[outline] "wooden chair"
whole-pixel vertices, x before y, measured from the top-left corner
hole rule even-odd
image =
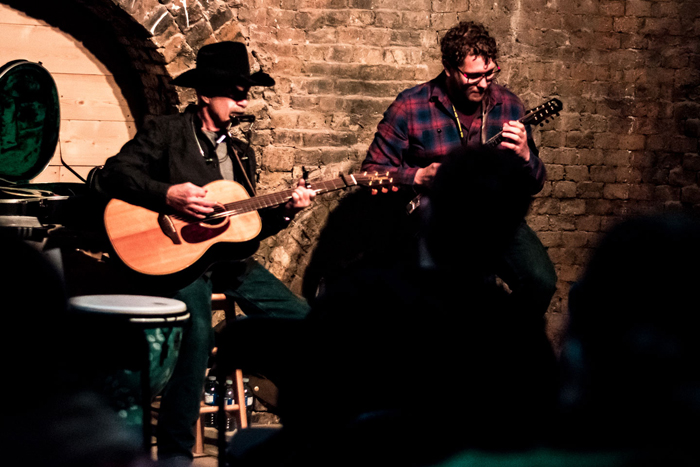
[[[226,412],[235,412],[235,420],[239,429],[247,428],[248,424],[245,401],[245,397],[242,371],[237,368],[232,375],[233,387],[235,403],[232,405],[225,406]],[[203,418],[208,414],[218,412],[218,406],[213,406],[207,405],[202,402],[200,408],[200,415],[196,425],[195,440],[195,445],[193,451],[195,455],[203,453],[204,435],[204,427]],[[225,295],[216,293],[212,295],[212,309],[217,310],[224,310],[226,317],[226,321],[235,319],[235,309],[232,303],[230,303]]]
[[[242,371],[236,369],[233,375],[234,404],[225,406],[226,412],[235,412],[235,420],[239,429],[243,429],[248,427],[248,423],[246,410]],[[204,435],[204,427],[203,418],[208,414],[218,412],[219,406],[212,406],[202,403],[200,409],[200,416],[196,423],[195,444],[193,451],[194,455],[203,453]]]

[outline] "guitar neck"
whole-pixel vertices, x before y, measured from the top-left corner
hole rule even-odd
[[[282,191],[258,196],[225,204],[224,207],[225,211],[214,214],[209,218],[217,218],[235,215],[266,208],[278,206],[284,204],[290,200],[295,189],[290,189]],[[346,183],[342,176],[334,179],[316,182],[312,182],[311,188],[317,194],[322,194],[342,189],[354,185]]]

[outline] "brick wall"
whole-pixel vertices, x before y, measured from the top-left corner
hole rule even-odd
[[[697,1],[596,0],[553,1],[549,0],[314,0],[142,0],[76,0],[102,15],[110,15],[111,23],[141,74],[147,102],[152,114],[173,111],[193,95],[169,87],[168,80],[191,66],[197,50],[205,43],[222,40],[244,40],[253,52],[252,62],[274,76],[278,83],[274,88],[255,91],[251,106],[260,119],[253,141],[261,165],[261,191],[284,189],[306,167],[323,177],[358,167],[381,115],[399,91],[440,73],[438,43],[441,33],[461,19],[473,19],[486,23],[499,41],[504,78],[500,78],[531,107],[552,96],[560,97],[565,107],[559,119],[535,132],[550,179],[528,218],[548,248],[560,276],[559,289],[548,314],[551,337],[556,345],[563,321],[568,287],[579,275],[596,240],[620,216],[653,210],[684,208],[695,210],[700,203],[698,137],[700,130],[700,106],[698,102],[700,11]],[[290,230],[266,243],[259,257],[297,292],[316,237],[337,197],[329,196],[300,216]]]

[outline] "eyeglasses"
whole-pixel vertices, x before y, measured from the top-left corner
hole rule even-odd
[[[496,67],[484,73],[467,73],[458,68],[457,69],[464,77],[467,81],[467,84],[475,84],[479,83],[482,79],[486,79],[487,82],[492,82],[499,75],[501,71],[500,67],[497,64]]]
[[[236,86],[231,88],[227,87],[226,88],[220,87],[213,87],[203,88],[199,90],[200,94],[210,97],[226,97],[231,99],[235,101],[240,101],[248,99],[248,95],[249,87]]]
[[[236,87],[231,89],[230,89],[225,93],[223,95],[232,99],[235,101],[247,100],[249,88],[242,88]]]

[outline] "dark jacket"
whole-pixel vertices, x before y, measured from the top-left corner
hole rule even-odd
[[[99,191],[111,198],[117,198],[159,212],[173,212],[166,202],[166,191],[173,185],[188,182],[201,186],[223,178],[220,172],[219,165],[212,143],[200,130],[201,124],[196,114],[196,106],[189,106],[184,113],[150,118],[134,138],[125,144],[117,155],[110,158],[96,176],[96,186]],[[235,180],[245,187],[249,195],[253,196],[255,189],[256,162],[254,152],[241,141],[234,139],[228,141],[239,155],[245,176],[234,159]],[[278,207],[259,212],[263,218],[263,230],[258,238],[264,238],[274,234],[288,225]]]

